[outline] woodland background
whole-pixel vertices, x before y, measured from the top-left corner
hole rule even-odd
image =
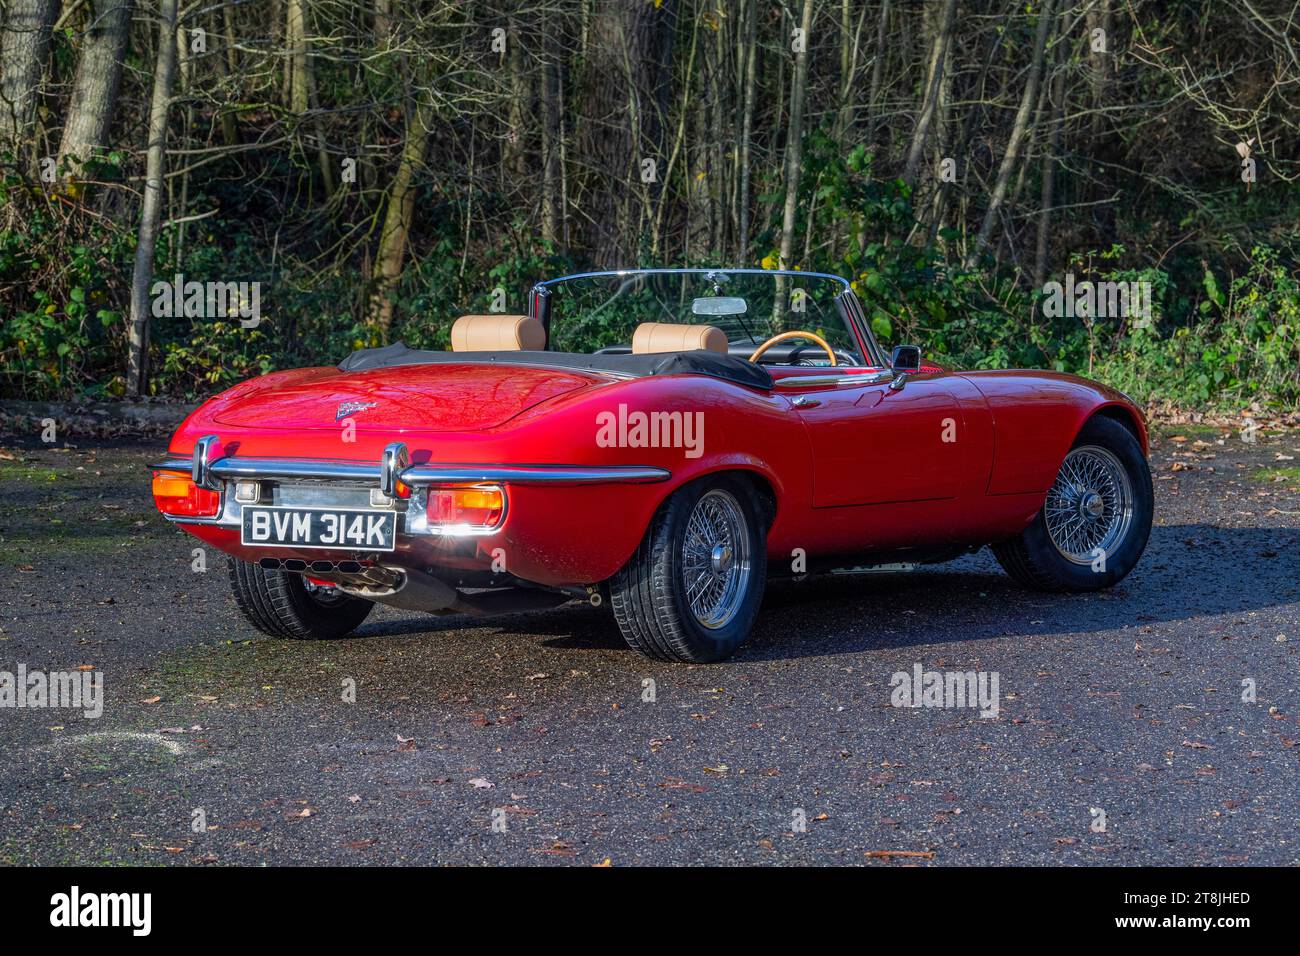
[[[495,288],[520,312],[532,281],[587,266],[744,265],[838,272],[852,278],[884,343],[920,342],[929,356],[962,367],[1039,366],[1093,374],[1152,404],[1294,407],[1300,397],[1300,1],[1270,0],[524,0],[520,3],[358,0],[0,0],[0,395],[34,398],[154,395],[193,399],[265,370],[339,360],[355,347],[395,340],[440,347],[456,315],[487,310]],[[1042,308],[1042,284],[1069,272],[1078,279],[1151,281],[1156,307],[1149,328],[1121,319],[1047,318]],[[178,273],[193,281],[260,281],[262,324],[252,330],[229,318],[152,318],[149,285]]]

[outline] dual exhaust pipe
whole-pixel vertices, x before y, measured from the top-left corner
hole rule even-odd
[[[367,565],[354,561],[311,561],[263,557],[257,562],[263,569],[324,575],[362,575],[359,580],[328,580],[346,594],[404,609],[429,613],[484,616],[553,608],[571,599],[571,595],[555,591],[514,587],[501,588],[468,593],[424,572],[412,569]]]
[[[396,569],[396,580],[387,585],[365,584],[359,586],[339,585],[345,593],[405,609],[438,614],[466,614],[478,617],[553,608],[570,600],[571,596],[565,593],[546,590],[512,587],[480,591],[471,593],[458,589],[427,573],[411,569]]]

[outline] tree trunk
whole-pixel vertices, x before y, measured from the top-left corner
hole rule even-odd
[[[787,128],[785,192],[781,236],[778,255],[778,269],[790,269],[802,166],[803,117],[807,85],[808,63],[807,46],[810,41],[812,17],[812,0],[804,0],[800,23],[802,46],[795,51],[795,60],[791,87],[790,110]],[[772,315],[772,328],[776,331],[783,331],[787,306],[787,278],[779,275],[776,279]]]
[[[675,0],[664,0],[663,4],[629,3],[624,0],[602,0],[593,15],[586,67],[585,116],[581,147],[589,173],[585,191],[594,201],[587,213],[592,226],[588,245],[598,266],[625,266],[633,263],[642,235],[643,213],[646,204],[658,209],[667,173],[664,151],[671,82],[672,50],[676,8]],[[642,180],[643,164],[653,162],[654,181]]]
[[[238,50],[235,45],[236,41],[235,36],[233,4],[228,2],[222,6],[222,15],[224,27],[224,37],[226,57],[226,65],[230,74],[237,75],[239,70]]]
[[[740,166],[738,203],[739,209],[739,233],[737,245],[737,261],[743,265],[749,261],[749,253],[751,220],[750,203],[752,136],[756,89],[756,67],[758,56],[756,33],[758,16],[756,0],[749,1],[745,26],[745,41],[746,59],[744,81],[743,108],[740,143]]]
[[[726,37],[727,21],[723,21],[717,30],[715,48],[715,56],[709,76],[709,83],[711,116],[709,122],[709,158],[710,166],[706,183],[709,192],[710,214],[711,220],[709,253],[726,256],[728,224],[725,203],[728,185],[727,167],[724,161],[723,140],[728,137],[725,125],[725,112],[727,85],[724,72],[726,52]],[[730,137],[734,144],[734,132]]]
[[[508,194],[512,186],[516,186],[529,174],[526,149],[525,122],[529,112],[530,89],[523,62],[523,37],[519,20],[511,21],[507,36],[507,51],[506,58],[509,80],[509,100],[506,123],[505,144],[500,165],[500,172],[503,177],[503,194]]]
[[[792,252],[802,164],[803,121],[808,70],[807,44],[810,40],[812,16],[812,0],[804,0],[801,19],[801,27],[804,45],[795,55],[794,75],[791,88],[791,101],[787,141],[787,163],[786,190],[779,258],[780,269],[790,268],[790,257]]]
[[[1048,145],[1042,159],[1040,202],[1040,213],[1037,231],[1033,280],[1035,289],[1042,289],[1046,280],[1050,233],[1051,210],[1054,202],[1054,180],[1063,122],[1065,90],[1065,68],[1058,62],[1055,67],[1056,73],[1050,80],[1050,96]]]
[[[139,397],[147,391],[147,359],[150,325],[150,293],[155,249],[160,223],[168,117],[176,62],[177,0],[159,0],[159,27],[158,50],[148,124],[149,134],[146,161],[146,175],[132,282],[131,315],[126,389],[129,396]]]
[[[558,92],[557,108],[558,122],[558,136],[560,203],[559,215],[561,239],[563,247],[567,254],[571,244],[569,209],[570,186],[568,152],[568,125],[566,121],[566,73],[562,64],[557,67],[556,77]]]
[[[542,134],[542,239],[554,245],[559,240],[558,215],[559,192],[560,124],[559,100],[560,96],[557,58],[558,46],[551,37],[549,31],[544,28],[544,57],[541,80]]]
[[[684,151],[686,158],[686,222],[683,230],[685,262],[702,261],[711,238],[710,206],[709,202],[710,176],[708,146],[709,130],[707,92],[705,79],[708,69],[706,52],[704,69],[688,80],[696,89],[694,109],[688,108],[686,119],[688,134]]]
[[[83,40],[58,154],[57,166],[65,183],[84,174],[84,166],[98,148],[106,146],[115,108],[123,60],[128,41],[133,0],[107,0],[109,7],[102,12],[93,12]]]
[[[836,127],[837,138],[842,139],[849,124],[851,85],[853,68],[852,61],[853,55],[851,26],[852,22],[851,0],[841,0],[839,33],[840,49],[839,78],[840,82],[839,99]]]
[[[1124,162],[1128,150],[1123,137],[1116,134],[1117,121],[1107,116],[1104,111],[1115,103],[1111,102],[1110,89],[1114,53],[1112,31],[1111,0],[1090,0],[1085,18],[1087,62],[1086,74],[1091,88],[1090,129],[1087,138],[1086,153],[1091,169],[1104,170],[1117,162]],[[1113,241],[1116,211],[1112,203],[1103,203],[1092,208],[1094,227],[1102,244]],[[1103,175],[1090,177],[1083,189],[1082,199],[1101,200],[1107,193]],[[1094,33],[1099,29],[1106,49],[1094,49]],[[1205,19],[1202,19],[1201,37],[1204,42]]]
[[[1053,21],[1054,0],[1045,0],[1039,14],[1033,54],[1028,78],[1014,122],[1010,138],[999,169],[994,187],[975,244],[968,258],[968,266],[973,266],[976,258],[986,247],[993,231],[1001,205],[1006,195],[1008,183],[1019,157],[1020,150],[1028,132],[1029,121],[1037,95],[1042,69],[1047,38]]]
[[[8,12],[0,39],[0,148],[10,147],[16,155],[33,134],[35,105],[40,91],[42,73],[48,50],[51,30],[59,5],[57,0],[8,0]]]
[[[193,84],[194,58],[190,48],[191,33],[183,24],[185,18],[182,14],[176,33],[177,53],[176,84],[180,100],[184,103],[183,118],[177,144],[182,149],[190,148],[190,137],[194,124],[194,104],[190,94]],[[190,171],[186,168],[180,173],[180,203],[174,201],[169,185],[168,207],[170,215],[180,220],[174,228],[173,254],[174,270],[181,273],[185,243],[187,223],[185,219],[188,209]]]
[[[887,52],[886,41],[891,4],[890,0],[882,0],[872,67],[872,71],[868,97],[868,106],[871,117],[870,124],[870,138],[873,145],[878,125],[877,115],[878,109],[878,98],[883,76],[884,64]]]
[[[290,48],[290,86],[289,107],[301,120],[314,108],[315,94],[308,40],[308,28],[306,0],[288,0],[287,5],[286,39]],[[321,122],[317,119],[311,121],[312,138],[315,142],[318,164],[326,194],[332,195],[336,186]]]
[[[915,184],[927,137],[934,118],[941,93],[942,81],[956,8],[957,0],[935,0],[944,4],[937,20],[933,21],[934,33],[926,85],[921,112],[918,118],[910,145],[903,178],[908,184]]]
[[[1089,75],[1092,94],[1091,138],[1095,144],[1102,136],[1103,116],[1101,112],[1109,79],[1111,52],[1111,31],[1110,0],[1091,0],[1087,10],[1086,22]],[[1093,36],[1095,30],[1101,30],[1106,47],[1104,51],[1094,49]]]
[[[210,35],[220,37],[225,49],[225,57],[217,56],[213,58],[214,68],[225,84],[238,73],[238,62],[234,45],[233,19],[230,12],[231,8],[229,4],[222,7],[224,18],[220,28],[214,26]],[[236,120],[236,111],[227,106],[218,110],[224,145],[235,146],[239,141],[238,126]]]
[[[374,270],[375,290],[370,303],[368,322],[379,334],[381,341],[387,343],[394,312],[393,294],[402,272],[415,205],[417,172],[422,168],[433,117],[432,107],[422,96],[411,112],[402,156],[390,190],[384,224]]]

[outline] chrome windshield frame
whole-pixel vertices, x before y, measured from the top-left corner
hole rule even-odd
[[[689,268],[645,268],[591,271],[575,273],[540,281],[534,285],[529,296],[528,316],[540,320],[547,333],[547,343],[549,347],[550,296],[552,287],[574,280],[627,277],[637,275],[677,275],[692,274],[706,277],[711,274],[728,275],[763,275],[777,277],[797,277],[829,280],[841,286],[834,300],[843,320],[858,340],[864,359],[869,366],[889,368],[888,357],[872,333],[861,303],[848,280],[835,274],[794,270],[775,270],[751,268],[693,267]]]

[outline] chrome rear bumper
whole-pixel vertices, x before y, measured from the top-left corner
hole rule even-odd
[[[391,476],[412,487],[423,487],[434,484],[491,482],[517,484],[655,483],[667,480],[671,473],[665,469],[647,466],[509,465],[488,465],[396,464],[406,461],[405,444],[398,442],[387,447],[383,461],[374,464],[329,460],[244,458],[226,457],[208,460],[217,436],[205,436],[196,446],[192,458],[170,458],[148,467],[152,469],[189,472],[197,485],[214,489],[214,480],[267,480],[338,481],[383,487],[387,468]]]
[[[405,530],[409,533],[419,526],[418,516],[423,516],[421,500],[430,486],[446,484],[569,485],[620,483],[658,483],[671,477],[669,470],[650,466],[516,465],[409,464],[408,450],[402,441],[389,444],[378,462],[373,464],[334,460],[213,457],[221,439],[212,434],[199,439],[190,458],[170,457],[148,467],[153,470],[187,472],[198,486],[222,493],[221,510],[212,519],[164,516],[179,523],[240,526],[242,508],[228,488],[236,481],[262,481],[283,483],[305,489],[311,486],[357,489],[376,489],[391,500],[398,481],[416,490],[410,499]],[[408,505],[399,499],[393,505]]]

